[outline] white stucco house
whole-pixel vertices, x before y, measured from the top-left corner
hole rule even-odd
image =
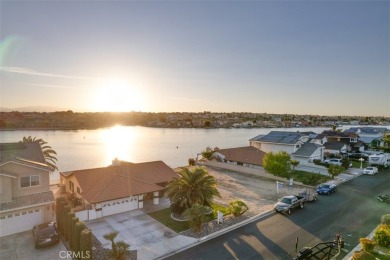
[[[304,144],[296,151],[297,152],[291,154],[291,159],[296,160],[300,162],[300,165],[307,165],[312,164],[313,160],[319,160],[323,161],[324,157],[324,146],[319,144],[308,142]]]
[[[153,200],[153,204],[159,204],[159,198],[163,195],[163,191],[167,183],[179,175],[163,162],[159,161],[140,163],[132,163],[114,160],[112,165],[107,167],[87,169],[64,172],[60,172],[60,184],[63,190],[71,200],[77,202],[75,206],[72,210],[80,220],[90,220],[128,211],[143,208],[144,200]]]
[[[39,224],[49,222],[54,220],[54,197],[50,187],[50,181],[49,177],[51,170],[47,165],[39,142],[27,143],[21,143],[0,143],[0,237],[29,230],[32,230],[33,226]]]
[[[340,155],[345,154],[348,152],[347,148],[347,144],[340,142],[326,142],[324,145],[325,149],[324,152],[327,153],[336,155]]]
[[[277,131],[272,131],[266,135],[260,135],[253,138],[249,140],[251,146],[263,151],[266,153],[273,152],[285,151],[290,155],[298,151],[303,144],[309,140],[311,135],[317,135],[312,132],[299,132]]]

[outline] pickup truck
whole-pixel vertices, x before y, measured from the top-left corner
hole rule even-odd
[[[291,210],[295,208],[303,208],[304,206],[305,201],[305,197],[300,196],[288,195],[290,196],[285,196],[280,199],[279,202],[274,205],[274,209],[276,212],[285,213],[289,215],[291,214]]]

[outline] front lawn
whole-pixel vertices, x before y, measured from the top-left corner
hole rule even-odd
[[[171,208],[167,208],[162,210],[149,213],[148,214],[155,219],[169,228],[173,230],[178,233],[186,230],[189,229],[189,221],[177,221],[171,218]],[[225,215],[229,214],[227,208],[221,205],[217,204],[213,204],[212,209],[213,207],[213,213],[209,215],[206,215],[205,219],[205,223],[215,219],[217,218],[217,212],[218,210],[224,214]]]
[[[358,161],[351,161],[352,163],[352,168],[360,168],[361,163]],[[363,162],[362,164],[362,168],[364,168],[368,166],[370,164],[367,162]]]
[[[301,182],[306,185],[316,186],[329,180],[331,180],[331,177],[316,173],[314,173],[298,170],[294,170],[296,171],[291,172],[288,174],[288,178],[294,178],[295,181]]]

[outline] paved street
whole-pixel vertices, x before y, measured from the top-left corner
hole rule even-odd
[[[344,237],[347,251],[355,247],[358,243],[358,239],[367,235],[375,228],[383,214],[390,213],[390,207],[377,201],[376,196],[380,194],[390,193],[390,175],[388,170],[386,174],[379,174],[375,176],[361,176],[338,186],[338,192],[329,196],[321,196],[318,202],[306,204],[305,208],[294,212],[290,217],[275,213],[263,219],[237,229],[170,257],[167,259],[291,259],[295,254],[295,242],[298,237],[299,243],[298,249],[304,246],[312,246],[319,242],[332,241],[336,233],[341,233]],[[348,252],[342,251],[340,259]]]

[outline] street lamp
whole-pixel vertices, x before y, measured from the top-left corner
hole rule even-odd
[[[365,159],[361,158],[358,160],[361,162],[360,169],[362,169],[362,163],[364,160]]]

